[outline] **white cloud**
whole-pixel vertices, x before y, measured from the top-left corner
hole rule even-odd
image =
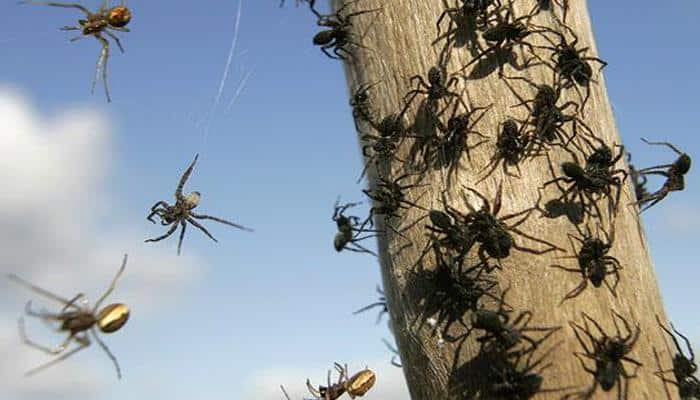
[[[25,97],[15,91],[0,87],[0,180],[3,184],[0,197],[0,273],[15,273],[26,280],[65,297],[84,291],[93,302],[106,288],[119,266],[124,253],[130,253],[126,271],[112,296],[112,300],[126,302],[140,314],[161,308],[188,284],[199,277],[201,269],[192,257],[177,257],[171,248],[144,246],[142,234],[113,222],[104,224],[101,211],[112,210],[118,215],[127,212],[107,190],[111,161],[109,120],[98,112],[83,108],[70,109],[48,118],[38,114]],[[0,399],[71,399],[98,398],[108,383],[113,383],[114,376],[99,374],[103,368],[90,368],[104,359],[98,357],[68,361],[29,379],[22,379],[23,372],[46,361],[48,356],[21,344],[17,332],[16,321],[26,300],[34,298],[36,306],[52,309],[57,305],[2,278],[0,291],[8,294],[0,309]],[[62,340],[40,324],[31,324],[32,335],[43,341],[56,342]],[[85,351],[101,352],[98,345]],[[128,334],[128,325],[117,334]]]
[[[314,385],[326,384],[327,373],[328,367],[320,366],[300,366],[295,368],[281,368],[269,369],[258,372],[248,384],[248,391],[243,398],[253,398],[261,400],[277,400],[284,399],[280,386],[282,383],[292,400],[311,397],[306,387],[305,382],[308,377]],[[389,364],[386,359],[382,359],[368,365],[370,369],[377,375],[377,381],[373,387],[361,400],[405,400],[410,398],[402,370]],[[362,369],[366,365],[349,365],[350,375]],[[334,371],[330,381],[337,380],[337,375]]]

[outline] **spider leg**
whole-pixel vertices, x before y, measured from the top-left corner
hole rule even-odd
[[[182,196],[182,191],[188,179],[191,174],[196,163],[198,159],[198,153],[196,153],[194,159],[183,173],[179,181],[176,189],[175,194],[176,199],[180,199]]]
[[[7,274],[6,277],[11,280],[29,289],[46,297],[66,305],[70,304],[71,302],[70,300],[60,296],[54,294],[46,290],[32,284],[20,278],[14,274]],[[79,307],[73,305],[74,308],[79,309]]]
[[[88,336],[76,336],[75,340],[80,346],[46,363],[32,369],[26,372],[24,376],[30,376],[35,374],[62,361],[66,359],[89,346],[90,342]]]
[[[110,350],[106,344],[100,339],[97,333],[93,327],[90,331],[98,344],[108,356],[112,362],[115,368],[117,373],[118,379],[121,379],[122,375],[120,366],[116,357]]]
[[[95,94],[94,93],[95,86],[99,76],[100,72],[102,72],[102,76],[105,93],[108,102],[111,102],[107,81],[107,64],[109,56],[109,42],[98,33],[94,35],[96,39],[100,42],[102,47],[98,59],[96,67],[95,73],[92,84],[91,93]]]
[[[51,355],[56,355],[62,353],[70,343],[75,337],[74,335],[70,335],[61,343],[57,346],[53,348],[41,345],[29,339],[26,333],[24,322],[24,318],[18,318],[18,328],[21,340],[24,344],[34,348]]]
[[[671,397],[666,380],[662,375],[659,375],[659,373],[662,369],[659,356],[655,348],[655,347],[652,346],[652,348],[655,360],[659,371],[656,372],[655,371],[655,375],[661,379],[663,383],[664,391],[666,395],[669,400],[671,399]],[[658,314],[657,316],[657,321],[658,319]]]
[[[125,254],[121,265],[117,273],[111,282],[109,287],[94,305],[92,313],[96,315],[96,313],[99,309],[101,304],[113,291],[115,287],[118,280],[124,272],[128,258],[128,254]]]
[[[106,30],[102,31],[114,40],[121,52],[122,53],[126,52],[125,51],[122,45],[120,40],[117,36],[110,32]]]
[[[184,237],[187,225],[185,221],[182,221],[181,223],[182,227],[178,240],[178,246],[177,251],[178,257],[181,253],[181,250],[182,244]],[[214,241],[216,241],[215,238]]]
[[[87,17],[91,15],[90,11],[82,5],[74,3],[64,3],[48,2],[29,0],[18,1],[18,4],[28,4],[43,5],[56,7],[69,8],[75,8],[81,11],[87,15]]]
[[[158,237],[149,239],[146,239],[145,242],[156,242],[164,239],[168,237],[174,233],[180,223],[179,220],[178,222],[174,222],[171,228],[164,234]]]
[[[209,238],[215,242],[219,241],[213,237],[204,226],[198,223],[197,221],[190,217],[188,217],[187,220],[189,222],[197,228],[199,229],[206,234]]]
[[[253,232],[253,229],[245,227],[241,225],[236,224],[227,220],[212,216],[200,214],[198,214],[190,212],[190,216],[194,218],[199,219],[211,220],[231,226],[245,231],[252,232]]]

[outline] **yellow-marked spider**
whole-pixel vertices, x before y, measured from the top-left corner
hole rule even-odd
[[[44,310],[36,311],[31,308],[31,300],[26,304],[25,311],[26,315],[38,318],[47,323],[59,322],[61,326],[57,328],[57,332],[65,332],[70,335],[60,344],[53,348],[41,345],[30,340],[25,333],[24,322],[22,318],[19,319],[19,329],[21,338],[25,344],[49,354],[59,357],[28,371],[25,375],[32,375],[70,357],[91,344],[90,334],[113,362],[118,376],[121,380],[121,370],[117,360],[105,344],[99,337],[97,329],[103,333],[112,333],[124,326],[130,315],[129,309],[125,304],[117,303],[110,304],[100,309],[101,304],[113,291],[117,281],[124,271],[127,260],[126,254],[120,268],[108,288],[95,304],[93,308],[89,308],[84,294],[80,293],[70,299],[63,298],[24,280],[13,274],[9,274],[8,278],[33,291],[64,305],[60,312],[52,313]],[[76,342],[78,346],[69,351],[65,351],[72,342]]]
[[[70,39],[71,42],[90,36],[95,38],[101,43],[101,49],[97,63],[94,77],[92,82],[91,93],[94,93],[96,82],[101,72],[106,97],[108,102],[111,102],[107,81],[107,63],[109,56],[109,41],[102,35],[104,34],[113,40],[123,54],[124,50],[118,37],[109,31],[130,32],[130,30],[124,27],[130,22],[132,14],[130,10],[122,4],[114,7],[108,7],[108,0],[102,0],[101,4],[98,10],[93,13],[80,4],[72,3],[67,3],[45,2],[29,0],[19,1],[20,4],[33,4],[57,7],[78,9],[86,15],[86,19],[79,19],[77,25],[73,26],[65,26],[59,29],[62,31],[81,31],[81,35]]]
[[[236,224],[227,220],[212,216],[194,213],[192,210],[198,206],[201,196],[200,192],[194,191],[186,195],[182,193],[185,184],[191,173],[198,158],[198,153],[192,162],[185,171],[181,177],[175,192],[176,203],[172,206],[162,200],[157,202],[151,207],[151,211],[147,218],[150,221],[155,224],[154,216],[158,216],[162,225],[172,225],[170,229],[164,234],[158,237],[145,240],[145,242],[156,242],[165,239],[174,233],[178,226],[182,227],[180,232],[177,251],[178,256],[181,252],[181,248],[186,228],[188,222],[206,234],[213,242],[218,242],[209,232],[206,228],[194,219],[212,220],[243,230],[252,232],[252,229]]]

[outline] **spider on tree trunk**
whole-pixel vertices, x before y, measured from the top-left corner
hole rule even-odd
[[[21,4],[33,4],[67,8],[74,8],[84,13],[87,19],[79,19],[77,25],[73,26],[65,26],[59,29],[62,31],[81,31],[81,36],[75,37],[69,40],[73,42],[86,37],[91,36],[98,40],[101,45],[101,51],[97,63],[94,77],[92,83],[91,93],[94,93],[96,83],[101,72],[106,97],[108,102],[111,102],[107,80],[107,63],[109,56],[109,43],[103,34],[114,40],[121,52],[124,53],[124,49],[118,37],[110,31],[129,32],[131,31],[125,27],[131,20],[131,11],[126,7],[122,5],[111,7],[107,6],[108,0],[102,0],[101,4],[98,10],[93,13],[81,4],[48,2],[27,0],[18,2]]]
[[[572,321],[570,323],[576,337],[584,351],[574,353],[584,370],[594,376],[594,381],[590,388],[584,392],[566,395],[562,400],[575,396],[585,399],[590,399],[599,385],[607,393],[617,386],[617,400],[627,399],[630,379],[637,377],[637,371],[643,364],[629,356],[639,338],[640,332],[639,324],[633,332],[630,325],[620,314],[614,312],[613,322],[616,330],[616,336],[608,336],[597,322],[587,314],[583,313],[584,327]],[[623,362],[631,363],[636,367],[633,373],[628,373]],[[627,333],[623,336],[617,321],[619,318]],[[586,365],[585,359],[594,360],[594,369]],[[597,330],[599,335],[594,335],[589,326],[589,321]],[[590,346],[584,338],[583,334],[590,342]]]
[[[181,226],[177,250],[177,254],[180,255],[182,244],[186,229],[188,223],[205,233],[213,242],[218,242],[201,223],[196,220],[212,220],[221,223],[246,231],[252,232],[252,229],[242,226],[221,218],[193,212],[192,210],[198,206],[201,196],[200,192],[194,191],[186,195],[182,193],[184,186],[193,170],[198,158],[198,153],[192,162],[185,171],[181,177],[175,192],[175,204],[171,205],[164,201],[158,201],[151,208],[151,212],[146,218],[154,224],[157,222],[153,219],[156,216],[160,218],[160,224],[166,226],[171,225],[170,229],[164,234],[158,237],[145,240],[145,242],[156,242],[164,239],[170,236]]]
[[[569,272],[580,273],[582,277],[581,283],[573,289],[561,300],[561,304],[568,300],[576,297],[585,290],[589,281],[597,288],[604,283],[612,295],[616,298],[616,289],[620,279],[619,271],[622,267],[618,259],[608,254],[614,242],[614,223],[613,228],[610,234],[598,226],[598,230],[603,232],[604,238],[603,240],[599,232],[595,237],[587,225],[586,232],[582,232],[577,225],[576,227],[579,231],[580,237],[578,237],[568,234],[569,240],[572,250],[577,255],[562,257],[568,259],[576,259],[578,262],[578,268],[567,267],[557,264],[550,265],[550,267],[560,269]],[[604,278],[611,274],[615,279],[612,285]],[[580,243],[580,247],[577,252],[573,239]]]

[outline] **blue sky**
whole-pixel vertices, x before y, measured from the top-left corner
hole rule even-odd
[[[12,271],[67,295],[82,289],[95,298],[117,267],[123,253],[130,253],[130,264],[114,299],[129,301],[134,313],[126,328],[106,338],[124,369],[124,380],[117,383],[108,361],[96,346],[27,383],[20,374],[40,360],[19,344],[13,323],[29,293],[0,281],[0,290],[11,295],[0,306],[7,352],[29,362],[0,365],[0,382],[7,380],[9,391],[3,398],[29,399],[84,394],[96,399],[146,399],[158,395],[175,400],[201,397],[212,399],[278,398],[277,385],[283,383],[300,397],[304,378],[322,379],[333,361],[347,361],[355,370],[367,365],[382,372],[374,398],[405,399],[400,373],[387,365],[391,357],[379,339],[390,336],[385,324],[374,325],[374,313],[354,317],[350,312],[374,300],[379,273],[376,261],[364,255],[336,254],[332,247],[334,226],[330,219],[334,198],[359,201],[361,185],[354,185],[361,166],[341,65],[323,56],[310,42],[316,28],[311,13],[290,3],[280,10],[278,0],[243,1],[237,48],[220,102],[208,118],[218,91],[234,32],[238,1],[175,2],[128,2],[134,14],[130,33],[119,34],[127,54],[113,53],[109,63],[112,104],[106,104],[99,84],[93,97],[88,91],[99,49],[94,39],[68,43],[71,34],[56,30],[77,18],[75,11],[5,2],[0,9],[0,108],[4,114],[0,136],[12,144],[1,143],[3,180],[21,186],[20,192],[38,196],[34,202],[15,201],[0,214],[5,222],[36,224],[24,237],[14,232],[13,245],[0,241],[2,272]],[[670,140],[692,155],[698,152],[696,121],[700,80],[697,75],[700,4],[687,0],[662,3],[645,0],[590,1],[589,6],[600,56],[610,62],[604,73],[620,133],[638,166],[669,162],[676,155],[663,149],[650,148],[638,139]],[[643,216],[667,311],[677,326],[700,343],[700,324],[694,290],[700,277],[693,249],[700,224],[698,180],[691,170],[684,194],[675,193]],[[140,241],[161,231],[145,220],[146,211],[155,200],[170,200],[178,177],[197,151],[201,157],[187,187],[202,192],[201,210],[255,228],[252,234],[209,223],[218,245],[193,230],[187,234],[181,259],[175,259],[175,240],[149,245]],[[234,107],[226,109],[241,79],[252,73]],[[24,112],[33,125],[25,129],[8,121]],[[51,236],[42,228],[47,218],[57,229]],[[49,157],[41,175],[28,159],[38,163]],[[61,243],[69,233],[82,242]],[[25,134],[28,140],[9,140]],[[84,3],[93,9],[99,2]]]

